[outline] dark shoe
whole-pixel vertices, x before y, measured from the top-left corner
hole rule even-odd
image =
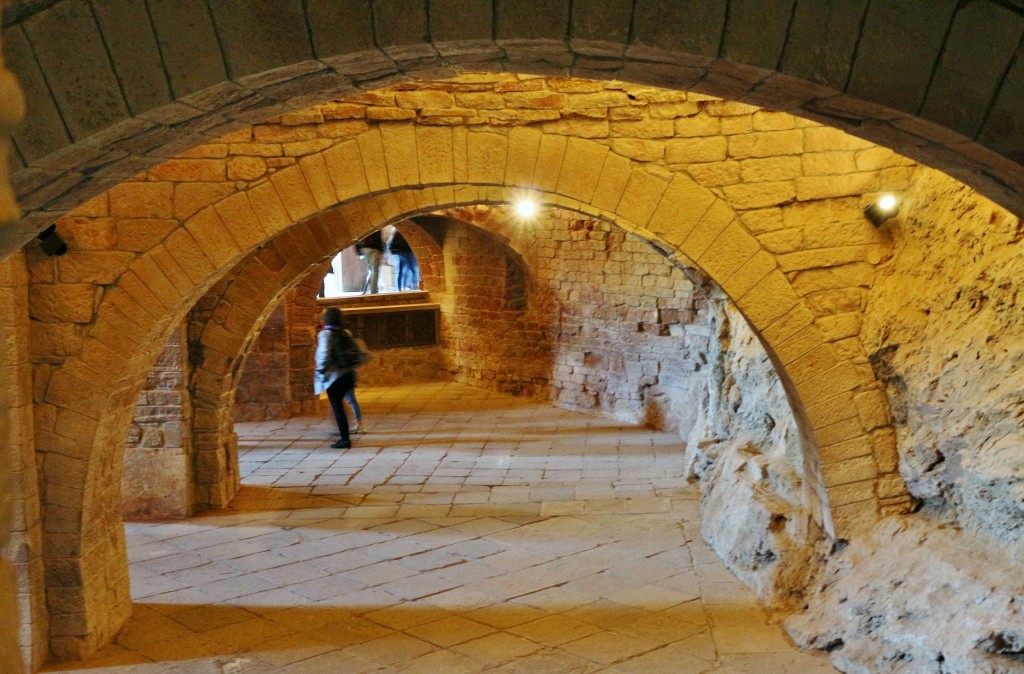
[[[351,448],[351,443],[347,440],[339,440],[335,442],[331,445],[332,448],[341,449],[347,449]]]

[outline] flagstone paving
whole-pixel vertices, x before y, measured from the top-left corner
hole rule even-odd
[[[512,674],[794,674],[835,672],[824,658],[801,653],[699,537],[699,493],[682,475],[682,443],[678,437],[457,384],[433,384],[359,390],[368,434],[356,436],[352,450],[331,450],[332,425],[324,416],[237,425],[243,487],[228,509],[179,521],[127,523],[134,615],[116,641],[86,662],[53,665],[45,671],[223,673],[235,672],[465,674],[492,672]]]

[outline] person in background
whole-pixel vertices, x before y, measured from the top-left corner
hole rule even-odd
[[[361,409],[355,394],[355,386],[357,379],[355,379],[352,389],[346,394],[345,399],[348,403],[353,413],[354,421],[354,425],[351,430],[352,433],[361,434],[365,434],[365,430],[362,423],[362,418]]]
[[[418,264],[410,246],[403,236],[395,228],[387,242],[386,249],[391,254],[396,270],[396,286],[399,291],[414,291],[419,290],[420,282]]]
[[[328,307],[323,313],[322,319],[324,327],[318,334],[318,343],[315,355],[314,393],[319,394],[326,391],[341,437],[330,447],[338,449],[347,449],[351,447],[348,419],[344,407],[344,400],[355,387],[355,366],[349,355],[359,349],[348,332],[343,328],[341,311],[336,307]]]
[[[356,243],[357,254],[366,266],[367,271],[362,290],[362,294],[375,294],[379,292],[379,277],[381,258],[383,249],[382,236],[380,229]]]

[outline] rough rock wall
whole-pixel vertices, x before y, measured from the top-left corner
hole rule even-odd
[[[783,387],[764,348],[743,317],[713,288],[707,288],[712,317],[707,358],[709,363],[696,418],[687,435],[687,468],[702,487],[702,536],[738,577],[753,588],[764,602],[778,609],[795,609],[803,604],[805,593],[820,569],[821,557],[827,546],[823,532],[812,518],[806,486],[801,478],[802,456],[799,433]]]
[[[879,523],[868,535],[853,541],[845,550],[833,556],[807,612],[790,618],[785,625],[799,644],[832,653],[832,664],[848,674],[1007,674],[1024,672],[1024,617],[1022,613],[1020,551],[983,532],[973,532],[950,526],[928,513],[910,517],[891,517]]]
[[[806,614],[789,619],[787,626],[800,644],[833,652],[833,661],[842,671],[857,673],[959,674],[1024,672],[1024,621],[1020,611],[1024,574],[1019,562],[1024,542],[1024,450],[1020,426],[1024,336],[1018,303],[1024,230],[1020,220],[935,171],[920,168],[914,182],[913,201],[904,205],[904,215],[887,226],[893,238],[894,257],[880,268],[865,314],[863,335],[877,373],[887,386],[900,446],[900,470],[911,491],[923,504],[917,515],[887,519],[831,557]]]
[[[896,255],[891,263],[882,267],[868,309],[863,335],[876,370],[887,386],[902,448],[901,471],[911,492],[927,505],[969,528],[980,529],[1013,544],[1024,545],[1024,433],[1019,426],[1024,395],[1024,336],[1020,292],[1024,230],[1022,221],[937,172],[921,169],[918,176],[908,214],[892,227]]]

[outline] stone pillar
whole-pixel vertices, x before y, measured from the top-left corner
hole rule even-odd
[[[14,294],[25,292],[24,262],[20,259],[0,264],[5,297],[0,297],[0,310],[5,330],[0,336],[0,412],[0,550],[5,552],[0,558],[0,670],[7,672],[23,671],[24,664],[18,644],[19,615],[29,666],[33,667],[46,659],[45,622],[43,618],[40,545],[32,546],[40,538],[38,495],[35,479],[33,449],[29,424],[23,426],[25,409],[31,422],[30,388],[23,389],[21,385],[30,383],[27,367],[18,367],[8,361],[12,358],[19,361],[17,345],[24,346],[27,334],[25,305],[14,302]],[[3,65],[0,43],[0,229],[13,228],[20,215],[10,183],[9,168],[10,130],[24,115],[24,100],[14,76]],[[43,638],[32,638],[40,632]],[[0,12],[5,2],[0,0]],[[10,283],[19,278],[21,283]]]
[[[0,595],[0,638],[13,638],[18,635],[25,663],[32,669],[40,667],[47,658],[47,630],[39,491],[34,452],[31,367],[29,361],[27,276],[23,254],[19,252],[0,263],[0,404],[0,493],[0,587],[13,585],[15,592],[12,606],[6,605],[11,598]],[[3,672],[20,672],[20,664],[0,667]],[[0,663],[4,651],[0,647]]]
[[[125,519],[136,520],[183,518],[192,514],[193,457],[191,438],[191,402],[187,384],[189,375],[184,329],[178,329],[171,336],[152,369],[137,403],[126,448],[122,484],[122,509]]]
[[[286,302],[288,315],[289,337],[290,403],[291,415],[316,414],[324,412],[326,404],[319,400],[313,392],[312,384],[315,367],[315,351],[317,344],[316,326],[319,321],[321,310],[315,295],[317,279],[321,274],[319,269],[300,284],[289,296]]]

